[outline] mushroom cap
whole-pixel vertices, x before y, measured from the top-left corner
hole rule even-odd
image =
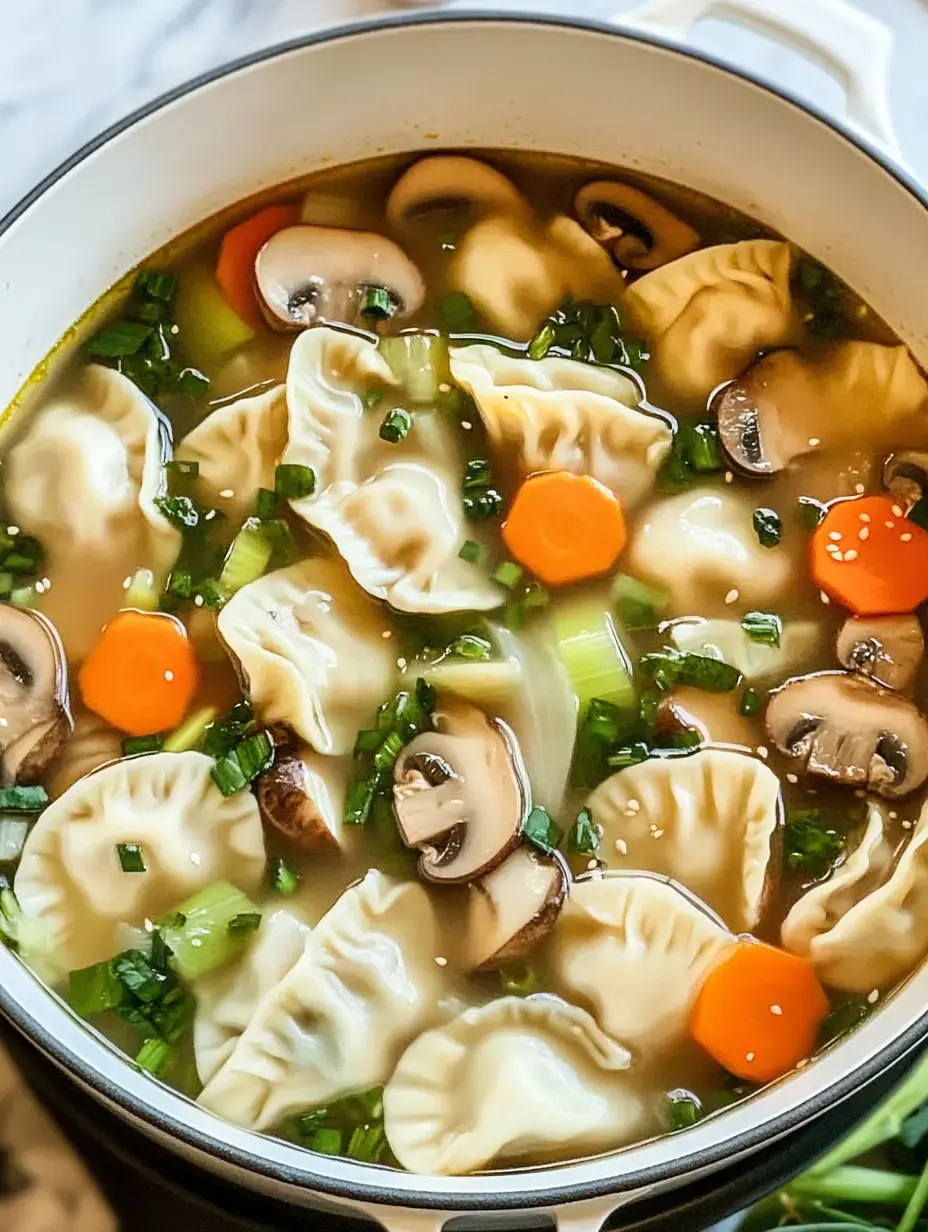
[[[460,156],[440,155],[421,159],[412,165],[397,181],[388,198],[386,212],[390,228],[399,235],[410,233],[428,212],[467,209],[469,225],[481,218],[494,214],[510,214],[530,222],[532,214],[529,204],[508,178],[488,164],[476,159]]]
[[[4,603],[0,607],[0,711],[5,722],[0,729],[0,754],[2,758],[2,777],[5,784],[36,781],[59,748],[70,726],[65,658],[57,632],[49,621],[38,613]]]
[[[560,855],[546,856],[524,843],[487,875],[472,884],[469,889],[467,935],[468,968],[485,970],[527,956],[551,930],[567,897],[571,875]]]
[[[884,486],[910,508],[928,493],[928,452],[908,450],[892,454],[885,462],[882,476]]]
[[[271,768],[258,779],[256,793],[262,818],[266,824],[281,834],[303,851],[316,854],[335,853],[340,850],[339,840],[331,825],[331,810],[325,806],[330,803],[319,798],[320,789],[324,789],[318,776],[312,774],[306,761],[299,751],[284,746]]]
[[[782,470],[792,459],[810,451],[816,428],[817,388],[812,371],[795,350],[781,349],[767,354],[752,364],[736,379],[721,386],[710,398],[710,406],[717,417],[720,441],[732,465],[743,473],[756,476],[768,475]]]
[[[574,205],[577,214],[586,231],[600,244],[609,250],[618,265],[625,268],[644,271],[655,269],[693,251],[699,246],[700,236],[692,227],[644,192],[627,184],[611,181],[596,181],[581,188],[575,196]]]
[[[255,264],[255,278],[262,310],[269,324],[277,330],[297,331],[320,319],[348,321],[357,313],[364,290],[373,287],[386,287],[398,305],[393,319],[402,320],[416,313],[424,300],[425,286],[418,269],[395,242],[376,233],[301,224],[283,229],[272,236],[259,252]]]
[[[433,882],[454,883],[470,881],[497,867],[517,844],[531,803],[528,781],[515,737],[506,724],[463,702],[441,704],[433,716],[436,730],[416,737],[401,753],[394,769],[394,803],[398,828],[405,845],[422,849],[418,870]]]
[[[894,690],[905,690],[913,681],[925,653],[925,642],[920,622],[914,614],[863,617],[850,616],[837,637],[837,657],[844,667],[869,677]]]
[[[795,678],[773,693],[765,715],[768,734],[780,752],[801,762],[807,773],[826,778],[839,785],[866,788],[888,798],[903,796],[919,787],[928,775],[928,724],[915,705],[867,678],[843,672],[828,672]]]

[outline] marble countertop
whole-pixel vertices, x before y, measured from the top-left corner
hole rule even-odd
[[[195,74],[256,49],[329,23],[366,17],[404,6],[417,7],[417,0],[219,0],[29,0],[0,0],[0,215],[61,160],[116,119]],[[922,119],[928,112],[928,76],[923,71],[924,50],[928,42],[928,0],[852,0],[890,24],[896,32],[891,87],[894,118],[908,163],[928,183],[928,140]],[[816,66],[742,28],[707,19],[695,30],[694,43],[788,86],[828,109],[841,110],[842,89]],[[453,0],[448,9],[490,8],[523,11],[554,11],[609,19],[631,8],[636,0]]]

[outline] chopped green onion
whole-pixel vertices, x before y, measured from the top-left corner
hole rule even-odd
[[[434,405],[442,392],[442,386],[452,386],[452,380],[447,339],[436,334],[414,333],[405,333],[400,335],[381,339],[379,345],[381,354],[402,386],[407,397],[416,405]]]
[[[594,823],[590,809],[585,807],[581,809],[574,824],[568,834],[568,851],[572,854],[594,856],[600,844],[600,835]]]
[[[124,596],[124,606],[142,611],[158,611],[159,596],[152,571],[147,569],[137,569]]]
[[[13,588],[14,581],[13,574],[6,572],[0,572],[0,598],[5,598],[10,595]]]
[[[238,590],[260,578],[268,567],[273,551],[273,545],[261,522],[255,518],[248,518],[234,539],[228,553],[218,580],[219,587],[228,596],[235,594]]]
[[[269,871],[269,878],[272,889],[277,893],[283,896],[289,896],[295,893],[299,887],[300,879],[298,872],[284,859],[280,857],[274,857],[270,860]]]
[[[608,756],[607,762],[610,767],[617,769],[627,768],[647,760],[650,755],[649,746],[643,742],[636,742],[627,746],[618,748]]]
[[[253,721],[253,712],[250,702],[242,698],[231,709],[227,717],[219,722],[209,724],[205,732],[203,750],[207,755],[217,759],[231,751],[234,747],[247,733]]]
[[[492,658],[493,647],[488,638],[476,633],[465,633],[460,635],[450,643],[447,652],[448,656],[461,658],[472,661],[486,662]]]
[[[928,529],[928,499],[923,497],[914,504],[907,515],[910,520],[923,529]]]
[[[366,752],[372,752],[379,748],[384,738],[383,732],[378,729],[363,729],[358,731],[356,738],[353,752],[355,757]]]
[[[282,463],[275,468],[275,492],[278,498],[286,500],[299,500],[313,495],[316,489],[316,476],[311,467],[302,464]]]
[[[178,753],[194,750],[200,747],[203,742],[206,731],[215,721],[218,712],[215,706],[206,706],[197,711],[164,740],[163,747],[165,752]]]
[[[342,1151],[342,1132],[334,1128],[321,1128],[316,1130],[310,1142],[310,1149],[317,1152],[332,1155],[339,1155]]]
[[[144,344],[152,337],[154,330],[152,325],[126,320],[113,322],[103,327],[89,339],[84,348],[92,358],[120,358],[138,353]]]
[[[412,425],[412,417],[409,411],[401,408],[393,408],[388,411],[381,424],[379,432],[380,439],[390,443],[400,443],[408,434]]]
[[[143,873],[147,871],[141,845],[137,843],[116,843],[116,851],[122,871],[126,873]]]
[[[753,514],[753,527],[761,545],[767,548],[775,547],[780,543],[782,534],[782,522],[780,516],[775,510],[768,508],[756,508]]]
[[[512,589],[521,581],[524,571],[522,567],[515,563],[507,560],[502,562],[493,570],[492,579],[508,589]]]
[[[491,485],[493,481],[490,463],[487,459],[470,459],[466,465],[462,488],[466,492],[485,489]]]
[[[499,971],[501,989],[505,995],[520,996],[527,996],[531,995],[539,990],[540,982],[537,972],[533,967],[526,963],[516,967],[502,967]]]
[[[384,397],[384,390],[377,388],[364,391],[358,395],[365,410],[371,410],[382,402]]]
[[[67,998],[70,1005],[81,1017],[86,1018],[115,1008],[123,1002],[126,994],[125,986],[116,974],[111,961],[103,961],[81,969],[73,970],[69,973]]]
[[[278,497],[276,492],[265,488],[259,488],[256,493],[254,507],[254,516],[259,519],[264,520],[270,519],[276,516],[278,505]]]
[[[480,543],[472,540],[466,540],[459,551],[458,556],[469,563],[478,564],[483,564],[484,552]]]
[[[386,1149],[387,1143],[383,1125],[375,1124],[356,1127],[352,1132],[346,1152],[347,1157],[363,1162],[372,1163],[378,1162]]]
[[[253,930],[230,929],[231,922],[238,917],[259,915],[253,903],[244,893],[228,882],[217,882],[205,888],[180,905],[176,912],[164,918],[159,924],[165,942],[172,954],[172,965],[181,979],[190,982],[236,959],[242,952],[242,943],[248,940]],[[178,916],[182,917],[183,923],[175,923]]]
[[[668,1128],[672,1133],[696,1125],[702,1114],[699,1102],[690,1092],[674,1091],[668,1094],[666,1111]]]
[[[185,532],[197,529],[208,511],[196,501],[190,497],[182,495],[159,497],[155,499],[154,504],[161,513],[175,528]]]
[[[196,398],[204,397],[210,386],[210,381],[199,369],[188,366],[181,369],[177,376],[177,387],[179,392],[188,396]]]
[[[245,788],[252,781],[271,767],[274,757],[274,749],[267,732],[262,731],[247,737],[226,754],[216,759],[211,775],[216,785],[224,796],[230,796]]]
[[[711,423],[698,423],[691,426],[688,447],[688,459],[692,469],[698,473],[706,473],[720,470],[723,466],[723,457],[716,425]]]
[[[239,913],[228,922],[228,931],[234,935],[245,935],[257,931],[261,924],[262,916],[259,911]]]
[[[452,292],[440,298],[438,308],[444,327],[452,333],[466,333],[475,331],[479,322],[479,315],[474,305],[467,295],[461,292]]]
[[[30,608],[34,607],[37,600],[37,593],[34,586],[29,585],[13,589],[10,594],[10,602],[15,606],[26,608]]]
[[[777,614],[755,611],[750,611],[744,615],[741,621],[741,626],[746,636],[751,640],[757,643],[777,647],[781,645],[782,627],[782,622]]]
[[[499,516],[504,503],[503,495],[494,488],[490,488],[471,495],[464,495],[463,500],[463,508],[466,517],[473,520],[487,520]]]
[[[157,1037],[153,1037],[145,1040],[135,1059],[139,1069],[155,1077],[159,1076],[166,1067],[172,1056],[173,1052],[172,1045],[165,1040]]]
[[[759,713],[762,706],[762,700],[758,691],[751,687],[747,687],[742,694],[739,705],[739,713],[744,717],[754,717]]]
[[[629,575],[617,574],[614,580],[611,593],[621,625],[630,632],[654,629],[658,626],[669,604],[669,594],[648,586]]]
[[[798,501],[797,518],[802,527],[810,531],[814,531],[822,521],[827,511],[826,505],[810,497],[800,497]]]
[[[552,324],[547,323],[540,329],[530,341],[527,354],[530,360],[539,361],[545,358],[555,343],[555,332]]]
[[[545,853],[551,855],[556,849],[561,837],[561,830],[542,806],[535,806],[531,811],[526,819],[523,831],[523,837],[530,843]]]
[[[581,718],[594,697],[611,703],[625,714],[630,714],[637,706],[636,692],[629,664],[611,613],[599,601],[582,598],[562,602],[553,613],[553,623],[560,657],[577,698]]]
[[[49,797],[45,788],[39,785],[31,786],[13,786],[0,789],[0,812],[33,813],[41,811],[49,802]]]
[[[400,753],[407,742],[400,730],[395,729],[388,734],[374,754],[374,765],[379,777],[392,770]]]
[[[368,821],[378,786],[378,780],[376,775],[365,774],[352,780],[346,793],[344,808],[344,821],[348,824],[364,824]]]
[[[151,735],[123,738],[121,746],[123,756],[127,757],[160,752],[164,747],[164,737],[160,734],[151,734]]]
[[[742,678],[738,669],[718,659],[693,653],[666,649],[660,652],[643,655],[639,662],[639,669],[656,684],[660,692],[667,692],[676,684],[687,685],[709,692],[717,693],[730,692],[738,686]]]
[[[784,831],[784,848],[787,864],[792,868],[800,869],[813,875],[822,875],[834,864],[846,846],[845,836],[824,824],[821,811],[814,808],[799,811],[788,819]]]
[[[382,286],[367,286],[362,289],[362,293],[359,313],[363,317],[379,321],[388,320],[399,310],[400,303],[396,296],[387,288]]]

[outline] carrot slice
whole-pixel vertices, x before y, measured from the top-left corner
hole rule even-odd
[[[116,615],[106,626],[99,640],[79,670],[79,682],[84,703],[112,726],[133,736],[155,733],[180,725],[197,686],[198,673],[196,657],[182,624],[170,615],[126,610]]]
[[[294,204],[269,206],[228,230],[222,238],[216,269],[216,280],[230,306],[253,328],[260,328],[263,322],[255,290],[255,261],[260,250],[275,233],[299,222],[299,210]]]
[[[609,570],[625,546],[627,534],[624,518],[618,499],[608,488],[589,476],[557,471],[536,474],[525,480],[515,497],[502,531],[503,539],[511,556],[547,585],[558,586],[595,576]]]
[[[928,597],[928,532],[906,518],[902,507],[891,496],[875,495],[843,500],[831,506],[811,539],[811,570],[816,583],[827,595],[858,615],[894,614],[911,612]]]
[[[691,1012],[690,1029],[695,1040],[724,1068],[736,1076],[757,1083],[769,1082],[787,1073],[813,1052],[819,1027],[829,1011],[829,1003],[810,962],[771,946],[753,941],[741,941],[706,978]]]

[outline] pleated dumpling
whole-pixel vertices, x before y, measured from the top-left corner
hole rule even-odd
[[[250,895],[260,887],[265,868],[264,836],[257,803],[249,791],[225,798],[212,781],[213,759],[198,752],[156,754],[120,760],[75,783],[43,812],[26,840],[14,887],[24,914],[36,925],[29,931],[41,936],[50,961],[63,972],[110,958],[120,950],[119,938],[122,925],[142,925],[146,919],[156,919],[196,892],[217,881],[228,880]],[[138,843],[146,869],[141,872],[123,872],[116,845]]]
[[[651,350],[651,367],[665,387],[678,396],[703,399],[720,383],[738,376],[761,350],[786,343],[793,324],[790,278],[792,251],[787,242],[757,239],[699,249],[644,275],[629,288],[625,298],[626,308],[644,331]]]
[[[170,435],[166,420],[132,382],[114,370],[91,364],[71,392],[53,399],[38,412],[4,461],[4,492],[9,514],[23,531],[37,536],[46,548],[46,571],[52,583],[39,604],[61,633],[69,660],[83,659],[112,613],[123,604],[125,579],[142,567],[162,578],[174,563],[181,537],[159,511],[154,500],[165,492],[163,462],[170,449]]]
[[[686,492],[654,502],[637,523],[621,562],[623,570],[668,594],[668,616],[695,615],[726,617],[774,604],[795,582],[798,558],[786,542],[773,551],[761,547],[751,521],[756,503],[727,488],[722,490]]]
[[[449,1023],[422,1034],[405,1052],[384,1092],[385,1131],[391,1148],[402,1165],[414,1173],[454,1175],[468,1173],[495,1163],[500,1166],[581,1155],[618,1146],[659,1128],[645,1096],[625,1072],[632,1061],[627,1050],[603,1033],[587,1012],[548,994],[524,998],[506,997],[464,1011]]]
[[[402,611],[429,613],[488,609],[502,605],[504,595],[483,570],[459,557],[459,551],[468,537],[461,497],[463,466],[451,427],[432,409],[414,409],[411,429],[402,441],[388,444],[378,436],[382,415],[365,409],[362,393],[397,383],[374,343],[357,336],[322,327],[304,331],[293,344],[288,375],[289,441],[282,461],[312,467],[317,480],[313,495],[291,502],[296,514],[331,540],[357,582],[369,593]]]
[[[832,950],[831,931],[840,925],[847,913],[887,880],[893,864],[894,846],[886,832],[881,806],[871,802],[866,829],[857,847],[827,880],[818,883],[802,895],[787,914],[781,929],[781,941],[785,949],[816,962],[828,963]]]
[[[646,870],[672,877],[705,902],[735,932],[753,930],[763,913],[772,839],[780,817],[779,781],[774,773],[759,759],[724,749],[706,749],[684,757],[654,758],[618,772],[599,785],[587,800],[595,823],[604,829],[598,855],[610,868]]]
[[[688,1024],[690,1009],[709,971],[736,939],[720,921],[681,888],[654,876],[642,873],[608,874],[576,881],[554,929],[551,958],[558,989],[572,1001],[589,1009],[602,1029],[628,1047],[635,1060],[665,1065],[678,1057],[689,1041]]]
[[[181,442],[176,452],[177,459],[196,462],[199,469],[195,490],[200,500],[237,520],[243,519],[252,512],[258,488],[275,489],[275,468],[280,461],[287,443],[288,422],[285,386],[279,385],[256,396],[244,397],[212,411]]]
[[[434,1022],[445,978],[435,958],[441,956],[436,921],[426,892],[416,883],[399,884],[373,869],[362,882],[346,891],[311,933],[300,959],[261,1001],[227,1060],[204,1087],[199,1103],[239,1125],[262,1130],[277,1127],[287,1116],[386,1082],[408,1042]]]
[[[490,345],[477,345],[451,350],[451,368],[455,381],[474,397],[492,443],[514,454],[524,475],[543,470],[562,470],[589,475],[615,491],[627,509],[635,506],[652,488],[656,472],[671,448],[672,430],[662,418],[638,409],[642,395],[634,381],[617,371],[562,358],[535,361],[510,357]]]
[[[756,641],[748,636],[740,621],[723,619],[678,621],[670,629],[671,640],[677,649],[721,660],[737,668],[747,682],[781,683],[788,676],[809,663],[827,635],[822,627],[811,621],[784,621],[778,646]]]
[[[206,1084],[229,1058],[261,1001],[292,968],[303,952],[309,932],[308,928],[291,910],[279,909],[263,916],[258,932],[239,962],[210,974],[197,981],[195,991],[197,1006],[193,1026],[193,1040],[196,1066],[201,1082]]]
[[[321,754],[350,753],[358,730],[366,724],[391,690],[396,673],[396,661],[387,623],[380,609],[351,582],[338,562],[323,558],[312,558],[266,575],[240,589],[219,614],[218,627],[222,638],[239,661],[246,677],[249,695],[265,721],[286,723]]]

